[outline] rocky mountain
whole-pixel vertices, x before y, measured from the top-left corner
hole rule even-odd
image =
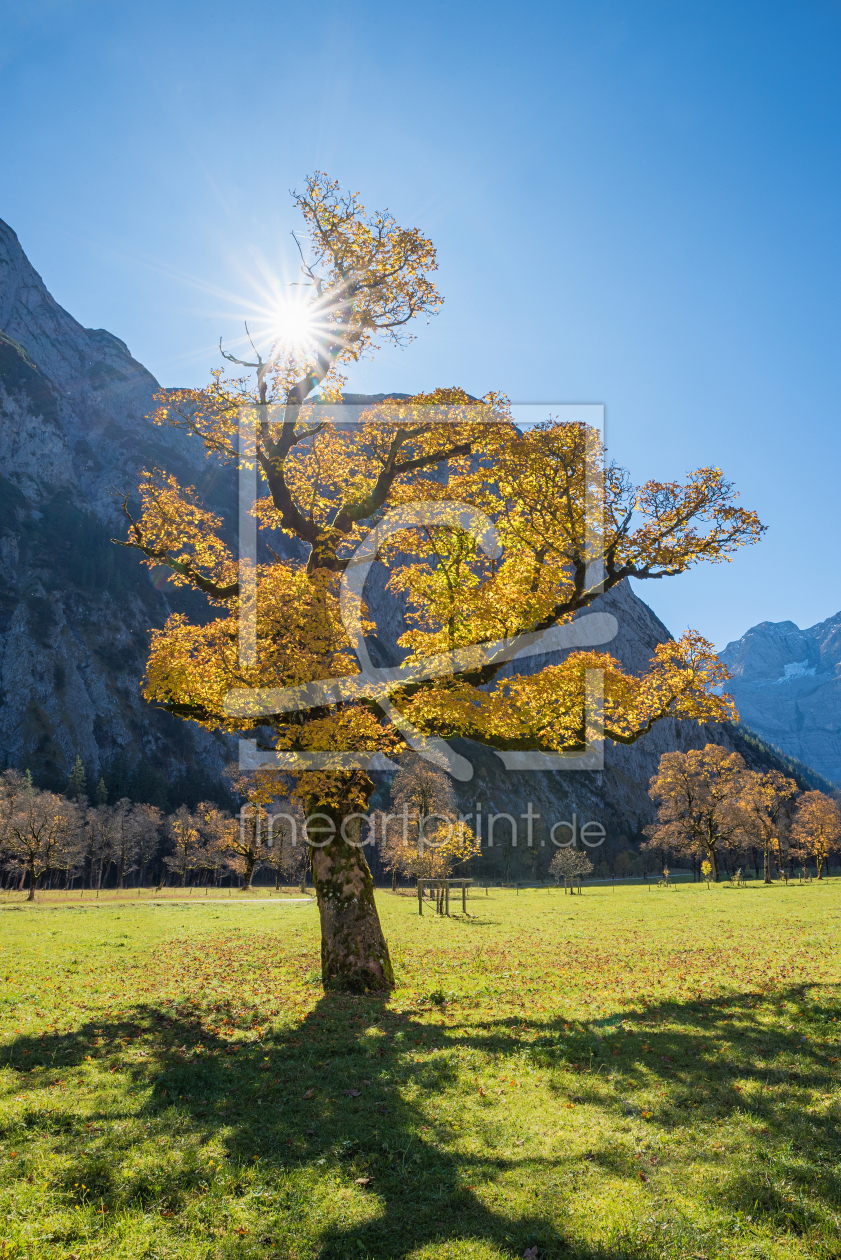
[[[167,803],[172,789],[194,795],[193,789],[216,783],[229,751],[227,743],[150,708],[137,693],[151,625],[161,625],[170,608],[184,599],[109,540],[125,533],[118,492],[133,491],[143,465],[160,464],[219,498],[219,470],[206,465],[204,452],[176,433],[155,428],[147,419],[158,384],[118,338],[103,329],[84,329],[50,295],[10,227],[0,221],[0,707],[0,764],[27,765],[42,784],[60,786],[78,754],[95,782],[103,772],[114,790]]]
[[[739,640],[729,643],[720,655],[733,677],[727,688],[735,697],[743,721],[769,742],[811,766],[829,779],[841,784],[841,613],[802,631],[792,622],[763,622],[751,628]]]
[[[170,807],[220,792],[220,772],[234,744],[151,708],[138,695],[151,626],[160,626],[171,609],[204,615],[204,601],[171,588],[163,574],[149,574],[130,553],[109,541],[125,534],[116,491],[132,491],[142,467],[154,464],[171,470],[225,516],[233,502],[230,474],[205,459],[203,450],[175,432],[155,428],[147,418],[158,383],[111,332],[84,328],[56,303],[25,256],[13,231],[0,221],[0,719],[0,765],[28,766],[42,785],[61,786],[78,754],[94,782],[102,773],[113,795],[126,794]],[[542,818],[534,834],[537,849],[551,824],[564,819],[601,820],[611,837],[632,836],[653,816],[646,788],[663,751],[718,741],[741,747],[755,763],[774,756],[733,729],[664,722],[632,748],[607,746],[603,772],[530,771],[507,769],[492,751],[457,740],[459,750],[475,767],[472,781],[457,785],[463,809],[521,815],[529,803]],[[630,668],[641,671],[669,631],[625,584],[599,603],[619,621],[619,632],[610,649]],[[380,567],[373,572],[369,602],[380,629],[373,656],[393,661],[403,624],[401,607],[385,592],[386,573]],[[797,648],[784,661],[811,669],[813,657]]]

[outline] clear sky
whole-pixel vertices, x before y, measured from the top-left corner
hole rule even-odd
[[[606,403],[610,452],[639,479],[674,479],[702,463],[722,466],[770,528],[762,543],[728,565],[637,588],[675,633],[693,625],[722,646],[759,621],[789,619],[805,627],[841,609],[836,537],[839,499],[839,371],[841,8],[837,0],[541,3],[281,2],[0,0],[0,210],[57,299],[86,325],[109,328],[166,385],[200,383],[217,363],[217,337],[236,338],[267,274],[291,275],[294,216],[288,192],[316,167],[432,236],[438,247],[444,309],[406,351],[387,351],[352,372],[349,389],[413,391],[458,383],[477,395],[496,388],[518,401],[594,401]]]

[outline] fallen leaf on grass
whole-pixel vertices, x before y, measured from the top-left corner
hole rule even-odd
[[[388,1114],[388,1107],[384,1104],[377,1108],[377,1113],[384,1115]]]
[[[538,1254],[538,1250],[537,1246],[534,1246],[525,1250],[523,1254],[523,1260],[536,1260]]]
[[[316,1092],[316,1089],[310,1089],[305,1092],[303,1096],[303,1100],[309,1100],[313,1098]]]
[[[648,1182],[649,1177],[640,1170],[638,1174],[640,1181],[644,1183]]]
[[[373,1178],[369,1177],[364,1177],[356,1179],[354,1184],[363,1187],[367,1186],[372,1183]]]
[[[350,1089],[344,1091],[345,1095],[351,1098],[358,1098],[360,1095],[360,1090],[356,1089]]]

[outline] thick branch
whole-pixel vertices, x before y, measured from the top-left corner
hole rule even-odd
[[[166,549],[155,549],[144,543],[138,523],[134,521],[127,507],[128,495],[123,500],[122,508],[129,521],[131,531],[134,535],[134,541],[110,540],[115,544],[139,550],[150,559],[156,560],[186,578],[205,594],[215,599],[226,600],[239,594],[239,583],[235,582],[222,586],[203,576],[187,562],[175,560]]]

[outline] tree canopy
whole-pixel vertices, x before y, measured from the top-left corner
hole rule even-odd
[[[560,664],[500,678],[506,655],[500,642],[562,626],[625,578],[656,579],[680,574],[702,561],[720,563],[759,538],[763,528],[718,468],[705,467],[679,481],[651,481],[636,487],[624,470],[607,460],[597,432],[551,415],[523,433],[514,422],[505,397],[493,391],[477,401],[457,386],[384,402],[348,426],[324,411],[341,397],[344,369],[385,339],[406,341],[411,319],[438,311],[435,246],[416,229],[402,229],[388,212],[368,214],[358,198],[317,172],[295,198],[309,232],[297,303],[300,334],[240,364],[256,372],[256,382],[216,372],[207,388],[162,393],[155,421],[197,435],[211,455],[260,473],[253,513],[261,541],[253,566],[235,558],[218,514],[202,504],[196,491],[160,469],[148,469],[140,486],[142,513],[129,521],[128,540],[149,565],[169,565],[174,581],[204,592],[217,614],[203,625],[179,613],[154,633],[143,692],[150,701],[213,730],[272,732],[269,748],[285,753],[342,752],[351,756],[346,769],[301,767],[295,788],[306,812],[321,811],[340,823],[366,806],[373,788],[365,759],[459,734],[499,749],[571,750],[587,743],[586,678],[594,670],[604,674],[604,735],[631,744],[665,716],[723,721],[736,712],[721,687],[727,676],[710,644],[694,631],[659,647],[647,673],[636,677],[606,652],[574,651]],[[361,844],[352,828],[313,854],[313,876],[322,910],[324,982],[360,988],[388,985],[391,975]],[[390,588],[405,603],[408,628],[400,643],[408,655],[401,677],[357,686],[354,632],[373,628],[365,610],[350,620],[341,580],[376,526],[384,537],[373,546],[391,566]],[[429,677],[428,661],[449,652],[447,669]],[[298,703],[279,703],[292,689],[298,689]]]

